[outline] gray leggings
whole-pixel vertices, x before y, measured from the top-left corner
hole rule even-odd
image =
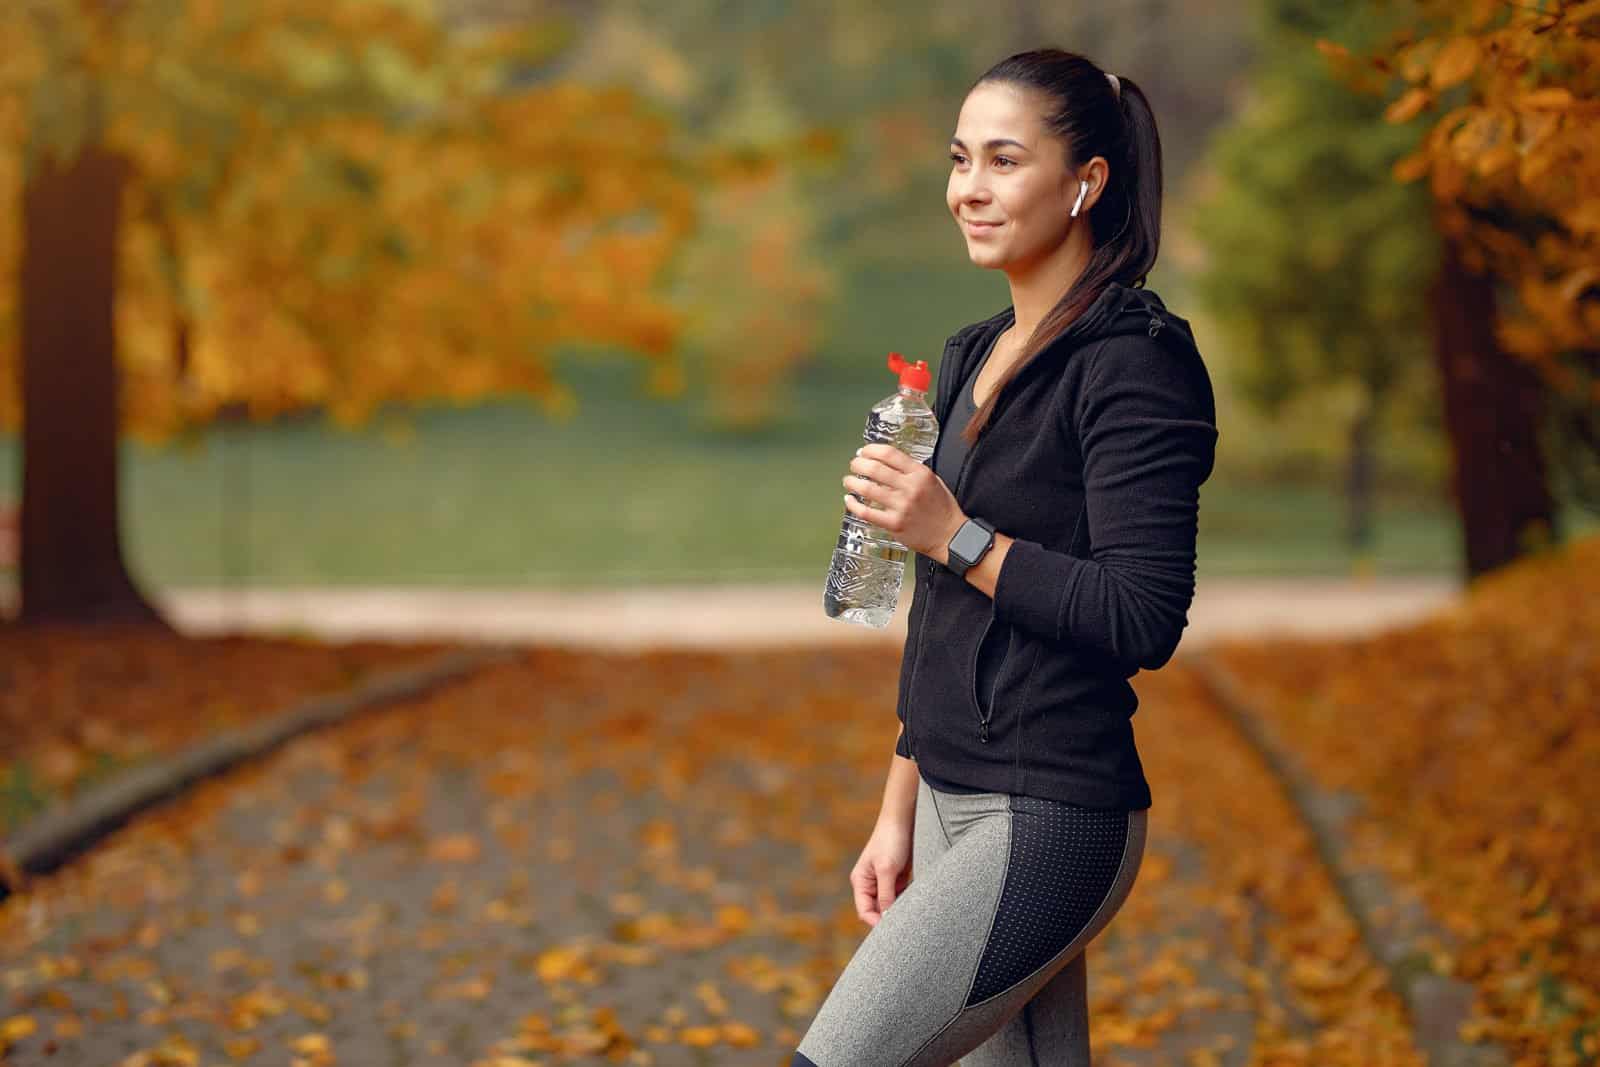
[[[953,794],[933,790],[920,775],[912,851],[912,880],[866,935],[834,985],[798,1046],[790,1067],[948,1067],[959,1059],[962,1067],[1087,1067],[1090,1063],[1085,947],[1109,922],[1132,889],[1144,852],[1148,811],[1097,811],[1050,800],[1003,793]]]

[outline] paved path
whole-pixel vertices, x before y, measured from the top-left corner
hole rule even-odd
[[[16,1043],[0,1060],[18,1066],[252,1062],[385,1067],[514,1067],[622,1063],[644,1067],[780,1067],[866,930],[853,913],[846,877],[875,816],[892,736],[893,664],[865,647],[738,655],[567,655],[536,648],[446,689],[306,736],[139,816],[95,850],[0,906],[0,1017]],[[1141,746],[1159,794],[1138,886],[1088,956],[1097,1063],[1105,1067],[1416,1066],[1417,1060],[1378,1054],[1400,1029],[1359,982],[1359,1006],[1329,1020],[1323,973],[1312,967],[1310,992],[1293,988],[1311,957],[1341,943],[1339,909],[1276,783],[1224,725],[1186,669],[1150,676]],[[1334,1055],[1339,1048],[1372,1051],[1358,1062]]]
[[[616,648],[664,647],[728,649],[904,639],[910,596],[907,590],[891,625],[881,632],[827,618],[822,612],[820,583],[662,586],[577,591],[422,588],[288,588],[264,590],[183,589],[157,594],[157,600],[181,628],[194,633],[295,627],[332,638],[456,638],[538,642],[542,644]],[[1459,594],[1458,582],[1441,578],[1385,578],[1363,581],[1335,578],[1229,578],[1201,580],[1184,645],[1191,648],[1217,637],[1258,633],[1355,634],[1402,623],[1430,613]]]
[[[430,1067],[625,1062],[643,1067],[779,1067],[864,932],[849,903],[846,876],[877,808],[895,669],[869,642],[902,639],[908,596],[889,630],[871,631],[825,619],[810,584],[573,593],[315,590],[158,596],[184,629],[301,627],[331,636],[484,636],[535,641],[520,661],[490,668],[447,690],[310,735],[138,817],[106,843],[0,908],[1,1018],[17,1043],[0,1060],[14,1064],[220,1062],[262,1053],[272,1062]],[[1283,946],[1340,944],[1345,920],[1275,781],[1217,719],[1190,672],[1177,665],[1141,686],[1145,764],[1161,791],[1139,890],[1089,956],[1098,1061],[1114,1067],[1341,1064],[1332,1051],[1405,1041],[1402,1021],[1369,1006],[1318,1021],[1316,998],[1294,988],[1304,962]],[[1191,614],[1191,640],[1254,632],[1355,633],[1428,613],[1454,595],[1447,582],[1207,581]],[[796,648],[769,656],[561,657],[549,645],[742,648],[839,641],[855,649]],[[1417,1064],[1405,1047],[1361,1061],[1368,1067]]]

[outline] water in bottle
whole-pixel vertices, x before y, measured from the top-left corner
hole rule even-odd
[[[827,576],[823,596],[825,613],[832,618],[880,629],[889,625],[897,605],[910,550],[886,530],[846,510]],[[897,390],[871,407],[863,436],[864,443],[889,443],[922,463],[933,455],[939,428],[927,394],[931,376],[925,360],[908,363],[898,352],[890,352],[887,364],[899,377]]]

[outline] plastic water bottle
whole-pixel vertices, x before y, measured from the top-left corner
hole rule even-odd
[[[886,530],[846,510],[826,580],[823,599],[825,613],[832,618],[880,629],[889,625],[897,605],[904,576],[904,564],[911,550]],[[927,394],[931,376],[925,360],[909,363],[897,352],[889,352],[887,366],[899,376],[898,389],[871,407],[863,436],[864,443],[889,443],[922,463],[934,454],[939,428]]]

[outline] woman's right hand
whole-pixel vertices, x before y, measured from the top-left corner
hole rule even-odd
[[[910,880],[913,825],[895,820],[880,819],[850,874],[857,915],[870,926],[875,926],[895,898],[904,891]]]

